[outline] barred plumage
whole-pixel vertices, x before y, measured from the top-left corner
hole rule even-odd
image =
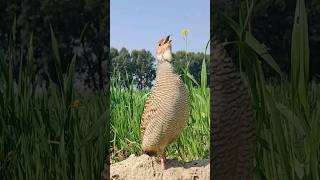
[[[163,150],[166,145],[174,141],[178,136],[180,132],[184,126],[186,122],[188,114],[188,96],[184,84],[178,75],[174,73],[172,65],[168,62],[164,62],[158,65],[156,84],[152,92],[145,105],[144,112],[142,116],[141,128],[142,146],[145,151],[158,151],[161,149]]]
[[[216,180],[249,180],[253,178],[253,165],[255,149],[255,123],[252,110],[250,106],[250,100],[247,89],[241,79],[239,71],[238,73],[230,58],[222,46],[218,45],[216,38],[213,38],[211,52],[212,56],[211,69],[211,80],[210,84],[211,90],[211,125],[211,145],[213,153],[211,168],[213,177]]]

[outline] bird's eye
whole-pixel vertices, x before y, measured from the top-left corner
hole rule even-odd
[[[161,43],[159,43],[158,46],[161,46]]]

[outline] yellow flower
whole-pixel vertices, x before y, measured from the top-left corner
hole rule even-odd
[[[184,29],[180,31],[182,32],[181,33],[183,37],[187,37],[190,31],[189,29]]]
[[[77,99],[73,101],[72,104],[73,109],[74,108],[78,108],[80,105],[80,101]]]

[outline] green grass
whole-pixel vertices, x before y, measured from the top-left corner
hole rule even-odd
[[[290,107],[292,94],[288,89],[291,89],[291,84],[285,81],[281,84],[276,86],[268,84],[267,88],[269,89],[271,97],[275,100],[275,108],[278,108],[277,118],[273,118],[267,119],[267,122],[263,122],[262,119],[257,119],[258,125],[258,131],[259,137],[256,158],[257,165],[256,168],[256,179],[317,179],[319,174],[320,150],[320,135],[319,131],[320,125],[320,84],[313,82],[309,83],[308,88],[308,99],[310,107],[310,117],[307,119],[300,118],[297,112],[291,111]],[[279,134],[283,136],[281,139]]]
[[[0,153],[0,178],[6,180],[61,179],[99,179],[104,164],[106,137],[106,97],[102,93],[89,97],[80,97],[75,91],[73,84],[74,65],[77,63],[75,55],[72,60],[67,73],[62,73],[60,55],[58,49],[58,43],[55,38],[53,31],[51,32],[53,59],[55,62],[55,69],[60,83],[55,83],[50,80],[48,89],[37,90],[34,78],[36,77],[32,68],[35,60],[33,56],[33,42],[31,36],[27,55],[21,54],[15,44],[15,28],[13,28],[8,49],[0,50]],[[18,63],[19,70],[15,74],[12,64]]]

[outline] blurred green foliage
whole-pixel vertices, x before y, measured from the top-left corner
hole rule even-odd
[[[251,15],[249,18],[249,23],[253,35],[267,48],[269,52],[276,60],[284,75],[289,76],[290,70],[291,41],[292,41],[291,37],[294,20],[296,1],[290,0],[253,0],[253,7]],[[308,28],[309,35],[310,57],[310,77],[319,80],[320,68],[320,51],[317,50],[320,49],[320,0],[308,0],[306,3],[306,8],[309,30]],[[246,8],[246,0],[239,0],[233,1],[227,0],[229,1],[218,1],[214,2],[219,9],[235,20],[239,20],[239,7]],[[221,42],[225,41],[233,41],[236,36],[228,26],[221,18],[216,16],[216,12],[212,13],[217,19],[219,23],[215,23],[214,31],[219,34],[218,38]],[[276,73],[271,68],[264,64],[262,65],[267,79],[273,78],[277,78]],[[227,47],[232,57],[236,58],[238,56],[238,52],[233,47],[227,46]]]
[[[59,52],[62,57],[61,66],[62,72],[66,72],[74,53],[77,54],[79,63],[76,66],[77,80],[87,88],[92,90],[96,90],[106,88],[107,81],[108,55],[109,47],[108,43],[109,35],[109,15],[107,11],[108,2],[93,0],[62,0],[58,1],[42,0],[34,0],[14,1],[4,0],[0,2],[0,49],[6,49],[8,45],[10,33],[14,24],[16,32],[15,34],[16,46],[23,55],[26,53],[30,35],[33,34],[34,50],[34,58],[36,59],[33,64],[35,70],[40,84],[45,82],[47,86],[50,75],[56,83],[57,79],[52,68],[53,64],[50,54],[51,53],[50,24],[54,29],[55,34],[58,41]],[[17,69],[16,63],[13,68],[16,73]],[[17,59],[20,54],[15,54]],[[83,38],[79,39],[81,33]]]

